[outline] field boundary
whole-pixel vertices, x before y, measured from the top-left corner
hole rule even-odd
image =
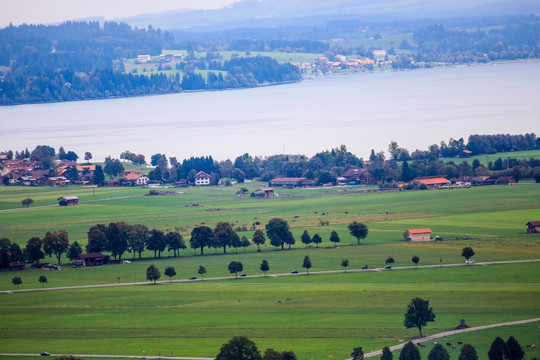
[[[346,272],[364,272],[385,271],[429,268],[453,267],[462,266],[476,266],[499,265],[521,263],[531,263],[540,262],[540,259],[529,259],[525,260],[511,260],[503,261],[479,262],[473,265],[471,264],[459,263],[439,265],[430,265],[412,266],[394,267],[390,270],[386,270],[383,268],[376,268],[363,270],[361,269],[350,269]],[[28,292],[63,290],[86,289],[90,288],[109,287],[130,286],[153,285],[148,281],[143,282],[113,283],[87,285],[65,286],[61,287],[39,288],[12,290],[6,290],[0,291],[0,294],[8,294]],[[187,279],[180,279],[178,280],[168,280],[158,281],[154,284],[191,283],[204,281],[200,279],[191,280]],[[345,270],[329,270],[325,271],[318,271],[310,272],[310,275],[325,274],[332,274],[343,273]],[[206,282],[217,280],[226,280],[235,279],[234,275],[233,276],[217,277],[203,279]],[[265,277],[300,276],[305,274],[281,273],[283,274],[269,274]],[[262,273],[257,275],[249,275],[244,278],[265,278]],[[523,284],[516,283],[522,286]]]

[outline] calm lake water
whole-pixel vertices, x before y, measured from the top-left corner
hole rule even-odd
[[[0,150],[20,150],[42,144],[74,151],[82,158],[89,150],[97,161],[109,155],[116,158],[125,150],[144,154],[149,161],[151,154],[161,153],[181,159],[192,156],[212,156],[219,160],[235,157],[247,152],[254,156],[286,153],[311,155],[345,144],[350,151],[361,157],[368,157],[371,149],[387,151],[389,141],[397,141],[399,145],[410,150],[421,149],[451,137],[467,139],[470,134],[522,133],[534,132],[540,135],[540,61],[432,69],[401,72],[373,73],[319,78],[291,84],[250,89],[178,94],[106,100],[0,107]]]

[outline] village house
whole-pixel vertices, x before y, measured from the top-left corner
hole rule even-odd
[[[208,174],[202,171],[199,171],[195,176],[195,186],[207,186],[211,184],[211,176]]]
[[[408,229],[407,232],[407,237],[408,241],[429,241],[431,238],[431,232],[432,232],[429,228],[426,228],[422,229]]]
[[[142,54],[144,55],[138,55],[137,58],[137,62],[141,63],[145,63],[151,60],[151,56],[147,54]]]
[[[424,177],[418,177],[413,180],[419,183],[425,185],[429,188],[439,188],[445,186],[451,185],[451,181],[442,176],[428,176]]]
[[[151,180],[146,175],[134,172],[134,169],[132,173],[132,171],[126,171],[124,176],[124,180],[131,182],[139,186],[143,186],[147,185],[149,180]]]
[[[527,231],[527,233],[540,233],[540,221],[529,221],[526,225],[528,226]]]
[[[367,184],[371,183],[375,180],[374,179],[371,173],[366,169],[351,168],[351,169],[346,170],[341,176],[341,178],[344,178],[347,183],[362,184]]]

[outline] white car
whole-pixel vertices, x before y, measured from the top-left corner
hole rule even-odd
[[[475,260],[474,259],[470,259],[466,261],[466,264],[474,264],[475,262]]]

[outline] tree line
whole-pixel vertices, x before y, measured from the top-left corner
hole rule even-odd
[[[87,253],[109,252],[114,259],[121,259],[125,253],[132,253],[134,259],[141,258],[144,251],[154,252],[154,258],[160,258],[163,252],[172,250],[174,258],[180,255],[180,249],[187,249],[187,243],[179,231],[151,229],[144,225],[140,224],[131,225],[124,222],[116,222],[107,224],[97,224],[91,227],[87,233],[88,241],[85,249]],[[258,246],[257,252],[261,252],[260,246],[266,243],[268,237],[270,245],[283,250],[286,245],[289,249],[297,242],[289,228],[288,222],[280,218],[273,218],[265,226],[266,233],[257,228],[253,233],[251,240],[245,235],[240,236],[230,223],[221,221],[216,224],[214,228],[204,225],[195,226],[191,232],[189,242],[190,248],[200,252],[203,256],[205,248],[223,249],[223,254],[227,253],[227,248],[234,248],[237,253],[239,248],[245,249],[253,244]],[[0,239],[0,268],[7,268],[10,263],[23,262],[38,263],[46,256],[55,256],[59,264],[64,253],[73,262],[83,251],[77,240],[70,244],[67,230],[52,231],[47,232],[44,238],[34,237],[28,240],[24,249],[6,238]],[[367,237],[368,229],[364,224],[354,222],[349,225],[350,234],[358,239],[358,243]],[[323,240],[317,233],[312,238],[305,230],[302,236],[302,243],[307,246],[313,243],[317,245]],[[338,235],[334,230],[329,240],[336,244],[341,241]]]

